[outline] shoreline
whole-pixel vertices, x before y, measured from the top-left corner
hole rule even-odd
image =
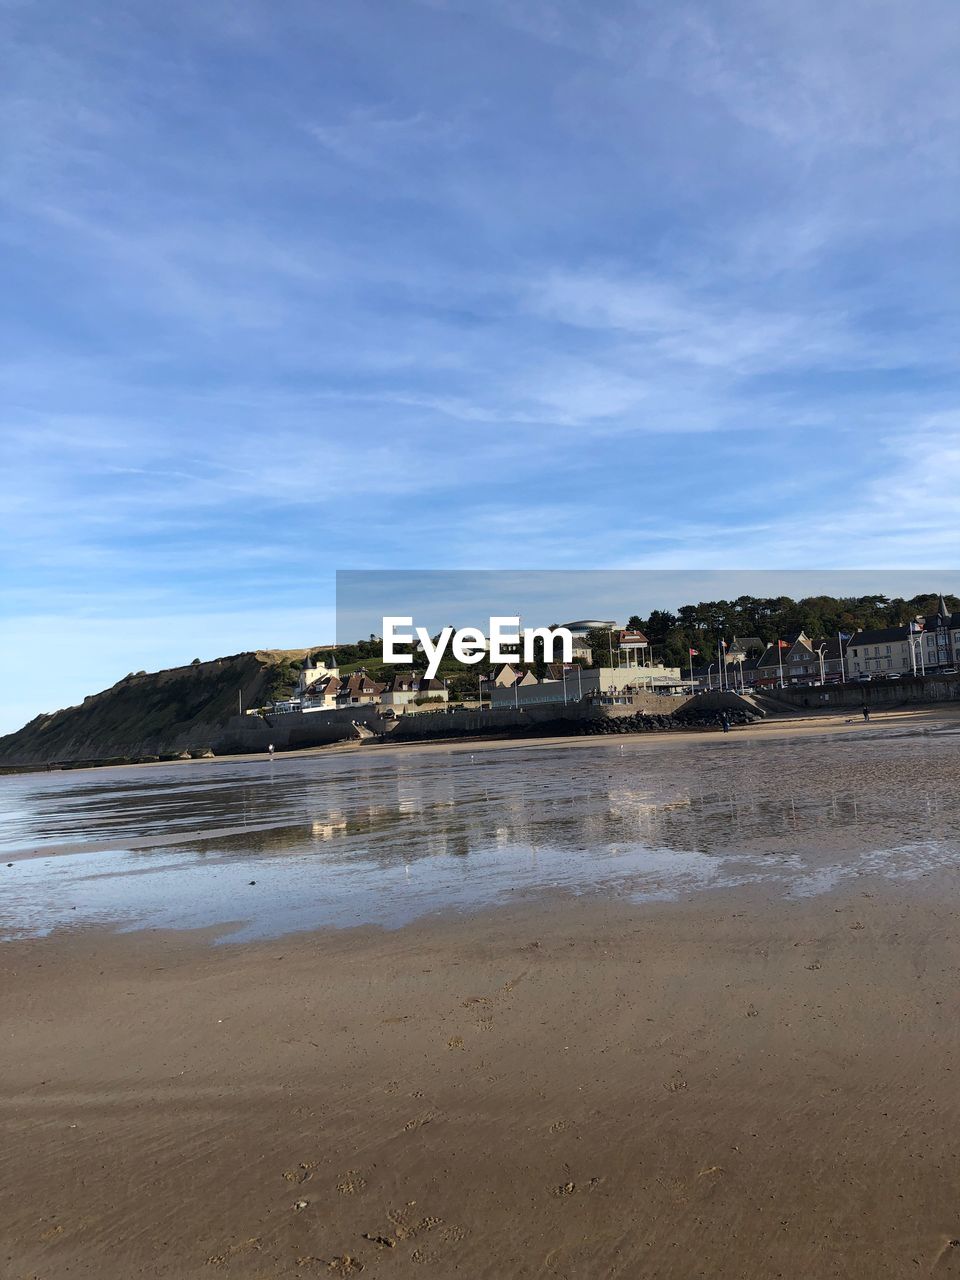
[[[960,727],[960,705],[940,702],[872,712],[868,723],[852,710],[803,712],[764,719],[749,725],[733,726],[727,735],[716,729],[697,728],[603,735],[567,734],[556,736],[489,735],[401,742],[379,741],[349,741],[280,752],[273,757],[275,761],[321,758],[333,755],[402,752],[408,754],[545,747],[578,746],[624,740],[651,744],[689,741],[694,735],[705,744],[721,740],[727,743],[737,738],[775,737],[863,731],[895,725],[908,727],[938,724]],[[269,761],[267,752],[184,759],[59,767],[0,767],[0,779],[55,774],[85,774],[116,770],[175,768]]]

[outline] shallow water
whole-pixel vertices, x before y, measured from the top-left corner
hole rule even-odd
[[[865,874],[914,879],[957,864],[960,850],[960,737],[949,732],[908,734],[864,728],[834,737],[636,739],[562,746],[422,753],[402,750],[256,761],[0,777],[0,937],[9,938],[98,923],[121,928],[232,925],[231,938],[251,938],[325,926],[399,925],[434,911],[504,903],[547,890],[618,895],[633,900],[667,899],[743,884],[761,884],[782,895],[820,893]]]

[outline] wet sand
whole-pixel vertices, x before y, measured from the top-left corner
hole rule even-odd
[[[8,1280],[88,1280],[419,1276],[805,1280],[960,1275],[960,833],[956,719],[942,715],[838,725],[834,734],[676,735],[676,740],[564,741],[558,754],[519,742],[503,755],[458,747],[329,761],[313,758],[215,768],[6,780],[0,911],[0,1175],[0,1275]],[[145,926],[198,918],[216,924],[200,931]]]
[[[109,936],[97,931],[10,943],[2,949],[0,1256],[10,1278],[283,1277],[323,1275],[521,1277],[892,1277],[960,1274],[960,1057],[960,948],[955,873],[896,890],[864,879],[856,892],[787,903],[740,891],[671,905],[557,899],[464,917],[449,916],[396,931],[352,930],[226,948],[182,932]]]

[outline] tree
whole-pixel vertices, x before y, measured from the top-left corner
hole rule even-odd
[[[594,628],[587,633],[586,642],[591,651],[594,666],[599,667],[615,665],[615,648],[613,634],[606,628]]]

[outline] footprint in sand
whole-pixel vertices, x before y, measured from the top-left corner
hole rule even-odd
[[[366,1181],[358,1170],[348,1170],[339,1180],[337,1186],[338,1193],[342,1195],[353,1195],[361,1193],[366,1188]]]
[[[416,1237],[430,1231],[443,1224],[441,1217],[431,1215],[423,1216],[414,1220],[412,1215],[406,1210],[392,1210],[387,1215],[388,1219],[393,1227],[395,1239],[400,1242]]]
[[[356,1274],[363,1271],[364,1267],[360,1260],[346,1254],[334,1258],[327,1263],[327,1270],[335,1275],[347,1276]]]
[[[945,1239],[933,1261],[930,1270],[939,1276],[956,1275],[960,1276],[960,1238],[954,1237]]]
[[[433,1113],[427,1113],[409,1120],[403,1127],[403,1132],[410,1132],[420,1128],[428,1124],[435,1118]]]

